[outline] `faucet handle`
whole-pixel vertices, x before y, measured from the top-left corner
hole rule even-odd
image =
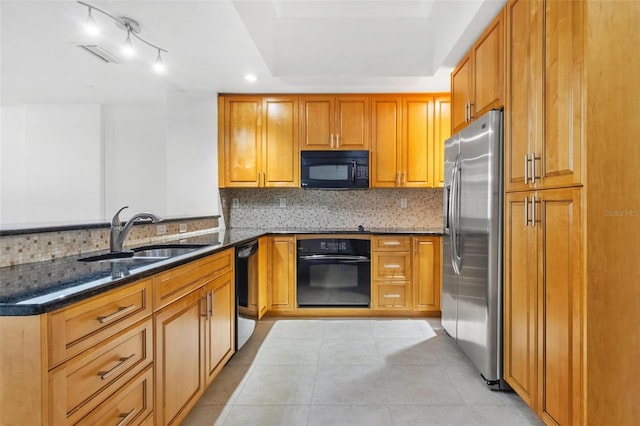
[[[120,226],[123,224],[122,223],[119,217],[120,212],[124,211],[123,210],[128,208],[130,206],[125,206],[121,208],[115,213],[115,214],[112,219],[111,226],[113,227]]]

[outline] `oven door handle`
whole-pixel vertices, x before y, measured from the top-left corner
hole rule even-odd
[[[308,261],[322,260],[326,260],[347,261],[355,263],[360,262],[370,262],[370,258],[366,256],[339,255],[302,255],[304,256],[299,256],[299,260]]]

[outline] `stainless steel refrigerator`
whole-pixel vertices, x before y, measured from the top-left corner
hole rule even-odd
[[[487,383],[494,388],[506,388],[502,375],[502,216],[503,209],[502,184],[502,111],[492,110],[449,139],[445,143],[445,180],[443,218],[443,281],[441,306],[443,327],[476,366]]]

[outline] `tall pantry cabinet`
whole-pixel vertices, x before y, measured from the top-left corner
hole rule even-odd
[[[640,389],[637,379],[640,375],[640,269],[632,254],[640,252],[640,176],[638,170],[640,121],[636,116],[640,108],[640,85],[621,76],[640,75],[640,58],[629,54],[640,47],[640,37],[635,29],[640,23],[640,2],[529,1],[511,0],[507,3],[505,40],[507,49],[505,122],[505,256],[504,283],[505,379],[547,424],[570,425],[635,424],[640,413],[637,402]]]

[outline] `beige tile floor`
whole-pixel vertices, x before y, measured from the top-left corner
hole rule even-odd
[[[444,332],[438,319],[360,319],[268,320],[260,322],[251,338],[224,368],[183,423],[188,426],[234,425],[251,426],[320,426],[393,425],[397,426],[424,425],[539,425],[543,424],[514,393],[489,391],[471,363]]]

